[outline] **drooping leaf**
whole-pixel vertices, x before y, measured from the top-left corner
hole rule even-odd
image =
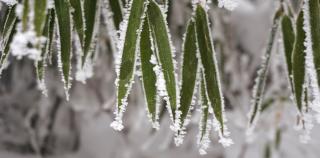
[[[159,96],[157,96],[156,79],[157,76],[153,70],[154,65],[155,64],[151,63],[151,58],[153,54],[152,43],[151,44],[149,22],[147,16],[146,16],[144,20],[143,29],[142,29],[140,45],[140,55],[141,61],[142,77],[144,93],[146,98],[147,105],[149,114],[151,117],[152,122],[155,123],[158,121],[157,110],[158,105],[156,104],[160,104],[159,101]]]
[[[69,1],[67,0],[54,0],[56,14],[58,25],[59,34],[60,38],[60,51],[61,51],[58,58],[60,59],[59,63],[62,70],[64,85],[67,92],[71,85],[70,81],[71,61],[70,63],[71,53],[71,21],[69,5]],[[68,100],[68,96],[67,94],[67,98]]]
[[[73,8],[73,12],[71,12],[75,28],[78,34],[81,45],[83,48],[84,32],[84,21],[83,16],[82,0],[70,0],[71,7]]]
[[[177,97],[176,86],[175,71],[172,54],[172,50],[170,42],[170,37],[168,33],[168,29],[160,7],[159,6],[154,0],[149,0],[149,3],[147,11],[149,21],[153,40],[157,50],[156,56],[161,69],[164,76],[166,90],[167,92],[167,96],[165,96],[165,98],[167,102],[170,106],[167,107],[171,109],[169,109],[169,113],[172,114],[172,121],[176,120],[175,119],[175,112],[177,104]],[[157,85],[160,86],[165,86],[163,85]]]
[[[29,1],[30,0],[24,0],[23,2],[23,6],[22,21],[22,30],[25,31],[28,29],[29,13],[30,9],[29,4],[30,6]]]
[[[45,24],[46,19],[47,5],[47,0],[35,0],[34,3],[34,28],[37,35],[37,36],[41,36],[42,32],[43,32],[43,28]]]
[[[46,62],[46,58],[51,50],[52,40],[54,30],[55,14],[54,9],[50,9],[47,14],[46,16],[46,20],[42,34],[42,36],[46,38],[46,42],[45,43],[43,47],[42,45],[41,56],[42,60],[38,61],[37,66],[37,72],[38,80],[41,82],[43,82],[44,76],[44,69]]]
[[[303,13],[302,10],[299,14],[296,25],[296,40],[295,40],[293,52],[292,57],[292,68],[294,90],[294,94],[296,103],[299,110],[301,113],[302,107],[304,86],[305,80],[305,55],[304,50],[306,49],[304,45],[304,41],[306,37],[305,31],[303,29],[304,26],[303,21]]]
[[[197,47],[196,43],[195,22],[191,19],[188,24],[186,34],[183,45],[183,56],[182,75],[182,79],[180,93],[180,105],[178,110],[181,111],[180,121],[182,127],[184,123],[184,121],[185,117],[186,118],[190,108],[195,89],[197,75],[198,69]]]
[[[206,133],[208,126],[207,128],[207,124],[209,113],[209,107],[207,94],[205,86],[205,82],[202,76],[201,83],[201,90],[200,88],[201,92],[200,91],[201,95],[201,107],[202,111],[200,131],[201,132],[200,137],[200,142],[202,141],[204,136]]]
[[[267,74],[270,61],[270,58],[273,46],[278,28],[279,24],[279,19],[283,12],[282,6],[276,13],[273,19],[273,23],[272,28],[269,35],[267,47],[263,55],[263,59],[262,63],[258,72],[258,75],[255,81],[255,83],[253,91],[253,98],[251,108],[251,112],[249,118],[249,127],[253,127],[252,126],[256,121],[261,109],[261,103],[262,101],[265,84],[266,76]]]
[[[305,20],[307,20],[310,25],[305,27],[311,27],[306,29],[311,29],[309,30],[311,31],[306,34],[310,33],[310,38],[311,40],[309,44],[312,50],[313,56],[313,60],[315,68],[317,79],[318,86],[320,86],[320,43],[320,10],[319,1],[317,0],[306,0],[305,3],[307,4],[305,4],[308,9],[307,10],[306,9],[307,13],[303,13],[307,16]]]
[[[16,16],[15,11],[16,5],[9,7],[7,12],[5,16],[5,19],[3,23],[3,27],[1,29],[1,37],[2,35],[1,39],[2,43],[0,44],[5,45],[6,42],[11,32],[13,26],[16,20]]]
[[[285,15],[284,15],[281,21],[282,34],[283,38],[284,49],[286,61],[287,69],[289,77],[288,75],[288,77],[291,87],[292,88],[293,88],[292,81],[292,53],[293,47],[295,40],[295,34],[293,28],[292,22],[289,16]]]
[[[208,20],[207,14],[204,8],[199,4],[196,9],[195,20],[196,18],[196,26],[197,38],[201,60],[203,67],[206,91],[208,96],[209,104],[214,110],[215,117],[216,117],[220,124],[220,129],[221,133],[224,133],[224,122],[223,118],[224,104],[223,96],[220,83],[219,74],[216,58],[211,37],[211,33],[209,29]]]
[[[55,24],[56,18],[56,14],[54,9],[51,9],[47,12],[51,14],[51,22],[50,20],[49,27],[48,38],[46,42],[47,60],[48,58],[49,64],[51,64],[52,60],[52,53],[53,55],[52,49],[53,39],[55,31]]]
[[[118,31],[120,27],[120,25],[121,21],[122,23],[123,17],[122,5],[121,2],[122,4],[121,0],[109,0],[110,7],[113,14],[113,21],[115,26]]]
[[[127,25],[127,29],[125,33],[124,41],[124,45],[122,47],[122,54],[120,67],[118,74],[117,83],[117,113],[116,122],[113,124],[111,124],[115,129],[120,130],[122,129],[119,123],[121,123],[122,115],[125,109],[127,102],[127,98],[133,81],[135,69],[136,56],[137,44],[138,40],[140,37],[140,31],[142,23],[142,19],[144,12],[145,5],[144,0],[132,0],[130,7],[130,13]]]
[[[84,53],[82,59],[82,65],[84,65],[86,58],[91,48],[94,34],[94,30],[96,21],[97,11],[97,4],[98,0],[84,0],[84,16],[85,20],[84,35],[84,40],[83,47]]]
[[[13,39],[14,36],[16,32],[16,27],[18,22],[17,19],[15,19],[13,25],[11,29],[10,28],[9,36],[4,46],[4,48],[1,54],[0,63],[0,75],[1,75],[3,68],[4,70],[5,63],[7,60],[9,54],[10,48],[10,44]]]

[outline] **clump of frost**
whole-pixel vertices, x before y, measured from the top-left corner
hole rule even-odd
[[[10,6],[12,6],[16,4],[18,2],[15,0],[2,0],[0,1]]]
[[[85,84],[87,79],[91,78],[93,75],[93,64],[92,60],[88,58],[85,63],[83,67],[79,64],[77,64],[81,66],[79,67],[78,65],[78,71],[76,73],[76,80],[82,82],[84,84]]]
[[[12,43],[10,45],[12,55],[17,57],[17,59],[21,59],[25,56],[33,60],[37,60],[35,61],[41,60],[41,54],[40,49],[36,48],[36,45],[45,41],[45,39],[40,37],[37,37],[35,32],[33,31],[28,31],[24,32],[17,32],[13,39]]]
[[[41,89],[42,94],[47,97],[48,95],[48,93],[45,81],[44,79],[38,81],[38,87],[40,91]]]
[[[200,125],[199,124],[200,131],[198,135],[198,142],[197,142],[199,150],[200,155],[204,155],[207,154],[206,150],[207,150],[209,146],[211,141],[210,140],[209,136],[210,136],[211,127],[212,123],[210,119],[207,120],[205,125],[202,123],[204,118],[201,118]],[[206,125],[206,130],[204,131],[202,130],[204,125],[205,127]]]
[[[235,9],[239,4],[238,0],[218,0],[218,5],[221,9],[223,7],[231,11]]]

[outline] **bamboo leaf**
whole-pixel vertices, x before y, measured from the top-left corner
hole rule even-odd
[[[286,61],[288,74],[289,75],[288,77],[291,87],[292,88],[293,88],[292,81],[292,53],[293,47],[295,40],[295,34],[293,28],[292,22],[289,16],[285,15],[284,15],[281,21],[282,34],[283,38],[284,48]]]
[[[140,45],[140,55],[141,61],[142,77],[144,93],[146,98],[149,115],[151,116],[151,120],[153,123],[155,128],[157,128],[157,124],[156,123],[158,120],[157,111],[160,109],[157,109],[159,102],[159,97],[157,96],[156,79],[157,76],[153,70],[153,68],[155,65],[150,62],[153,54],[152,44],[150,38],[150,33],[149,22],[146,15],[144,20],[143,29],[142,29]]]
[[[45,24],[46,19],[47,5],[47,1],[45,0],[35,0],[34,3],[34,27],[36,28],[34,28],[37,35],[37,36],[41,36],[42,32],[43,32],[43,28]]]
[[[122,4],[120,3],[122,3],[121,0],[109,0],[110,7],[112,12],[113,12],[113,21],[117,30],[121,29],[120,28],[120,23],[122,22],[123,18]]]
[[[70,3],[74,11],[72,12],[71,12],[75,28],[78,34],[81,45],[83,48],[84,32],[84,24],[83,15],[82,0],[70,0]]]
[[[16,28],[18,21],[15,19],[10,33],[6,43],[5,43],[3,51],[1,55],[0,62],[0,75],[1,75],[3,68],[4,70],[5,64],[6,62],[9,54],[10,48],[10,44],[13,39],[14,36],[16,32]]]
[[[121,69],[117,70],[118,76],[116,83],[118,87],[117,88],[117,105],[118,107],[116,113],[116,121],[111,124],[112,127],[117,130],[121,130],[123,128],[122,124],[122,115],[125,110],[125,107],[127,103],[127,98],[133,81],[135,68],[136,56],[137,45],[140,34],[140,31],[142,23],[142,19],[144,12],[144,0],[132,0],[130,7],[130,13],[127,24],[127,29],[125,33],[124,42],[122,48],[122,54],[120,68]]]
[[[56,14],[57,18],[59,34],[60,38],[60,46],[61,51],[59,55],[59,63],[62,70],[64,85],[67,92],[70,87],[70,76],[71,64],[70,60],[71,56],[71,26],[70,13],[68,0],[54,0]],[[68,93],[67,95],[67,100],[68,98]]]
[[[28,26],[29,16],[28,18],[29,14],[30,6],[29,8],[30,3],[29,5],[29,0],[25,0],[24,2],[23,0],[23,7],[22,22],[22,30],[25,31],[27,30]]]
[[[201,83],[201,104],[202,114],[200,129],[201,127],[200,131],[201,135],[200,133],[200,142],[202,141],[207,131],[207,125],[209,113],[209,109],[208,98],[205,86],[205,82],[202,76]]]
[[[97,8],[97,4],[98,0],[84,0],[84,16],[85,20],[84,39],[83,47],[84,53],[82,59],[82,65],[84,65],[87,55],[88,55],[92,45],[92,41],[94,32],[94,29],[96,21]]]
[[[305,56],[304,49],[305,51],[304,41],[306,37],[305,31],[303,29],[304,24],[303,23],[303,14],[302,10],[299,14],[296,25],[296,31],[297,37],[294,46],[292,57],[292,63],[293,67],[292,67],[294,91],[295,98],[297,106],[297,107],[301,113],[302,110],[303,94],[304,89],[305,75]]]
[[[251,131],[252,129],[252,125],[256,122],[258,114],[260,113],[261,108],[261,104],[263,96],[262,96],[264,91],[266,76],[267,74],[270,61],[270,58],[273,46],[278,28],[279,24],[279,19],[283,12],[282,6],[276,13],[273,19],[273,25],[271,30],[269,36],[267,47],[263,56],[263,60],[259,71],[258,70],[258,75],[255,81],[255,84],[253,90],[253,98],[251,108],[251,112],[249,116],[249,125]],[[250,130],[249,133],[251,132]]]
[[[309,43],[313,53],[313,60],[316,72],[318,86],[320,86],[320,44],[320,9],[318,0],[306,0],[306,4],[308,8],[306,15],[309,15],[306,20],[309,22],[310,26],[306,26],[306,27],[310,27],[310,34],[311,43]]]
[[[46,20],[43,31],[42,36],[46,38],[47,39],[41,51],[41,56],[42,60],[38,61],[37,66],[37,73],[38,81],[43,83],[40,84],[44,84],[44,73],[45,73],[44,69],[46,62],[46,58],[51,50],[53,34],[54,32],[55,14],[54,9],[50,9],[47,14],[46,16]],[[43,86],[42,88],[44,88]]]
[[[2,44],[6,43],[7,40],[9,35],[10,35],[12,28],[12,27],[14,24],[16,20],[16,16],[15,11],[16,5],[12,6],[9,6],[8,10],[5,17],[5,22],[4,20],[3,26],[1,30],[2,39],[0,40],[2,40]]]
[[[184,123],[184,119],[186,119],[188,113],[190,108],[195,89],[197,75],[198,69],[197,48],[196,42],[195,23],[193,20],[190,20],[187,27],[187,30],[185,38],[183,45],[183,55],[182,76],[182,83],[180,91],[180,105],[178,110],[181,111],[180,122],[180,123],[182,127]]]
[[[170,42],[168,30],[167,25],[163,16],[163,14],[158,4],[153,0],[149,0],[149,3],[147,11],[149,22],[150,20],[150,26],[152,34],[152,37],[154,41],[157,51],[156,57],[157,57],[159,65],[160,65],[162,72],[164,76],[166,90],[167,94],[168,95],[164,97],[166,100],[168,105],[169,111],[169,112],[172,116],[172,119],[174,122],[175,118],[175,112],[177,104],[177,98],[175,72],[173,61],[171,44]]]
[[[208,24],[208,19],[207,14],[204,8],[199,4],[196,9],[196,15],[195,13],[197,36],[198,43],[201,59],[201,63],[202,61],[204,75],[206,91],[208,96],[209,104],[214,110],[215,117],[216,117],[220,124],[220,130],[223,135],[224,131],[224,122],[223,118],[224,104],[223,95],[221,91],[221,88],[217,63],[214,50],[210,32]]]

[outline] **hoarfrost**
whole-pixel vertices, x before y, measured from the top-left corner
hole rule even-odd
[[[1,0],[1,2],[5,3],[10,6],[12,6],[16,4],[18,2],[15,0]]]
[[[238,0],[218,0],[218,5],[221,9],[223,7],[231,11],[235,9],[239,4],[237,3],[239,3]]]

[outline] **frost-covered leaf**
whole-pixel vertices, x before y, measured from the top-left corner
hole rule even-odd
[[[209,104],[214,109],[214,113],[220,125],[220,131],[223,135],[224,131],[224,101],[220,83],[219,72],[218,68],[212,40],[210,31],[209,26],[207,14],[204,8],[199,4],[196,9],[195,20],[196,18],[196,26],[197,38],[201,59],[204,74],[205,84],[206,91],[208,96]]]
[[[153,69],[155,65],[155,64],[151,63],[152,58],[153,54],[154,54],[150,37],[150,33],[149,22],[146,15],[144,20],[143,29],[142,29],[140,45],[140,51],[141,65],[142,75],[143,87],[147,105],[148,112],[152,122],[155,128],[156,128],[159,117],[157,113],[159,110],[159,103],[160,105],[159,99],[160,99],[158,95],[157,96],[156,77],[157,77]]]
[[[110,8],[113,14],[112,17],[113,15],[113,21],[115,26],[118,31],[120,27],[120,25],[121,21],[122,23],[123,17],[122,5],[121,2],[122,4],[121,0],[108,0],[110,5]]]
[[[251,105],[251,111],[249,117],[249,124],[250,130],[249,128],[249,133],[252,132],[252,128],[256,121],[261,109],[261,103],[262,101],[265,84],[266,76],[267,74],[270,61],[270,58],[273,46],[278,28],[279,24],[279,19],[283,13],[282,6],[276,13],[273,19],[273,23],[272,28],[270,32],[268,40],[267,47],[263,55],[263,57],[261,65],[257,75],[258,75],[255,81],[255,84],[253,90],[253,99]]]
[[[209,103],[207,94],[205,86],[205,82],[203,77],[203,73],[201,71],[201,86],[200,91],[201,109],[201,118],[199,127],[198,144],[199,148],[199,152],[202,156],[203,155],[207,153],[206,151],[209,146],[210,140],[209,136],[210,134],[211,126],[211,122],[209,116]]]
[[[130,6],[130,14],[127,23],[124,40],[122,43],[121,50],[120,50],[122,54],[120,68],[118,71],[117,69],[118,77],[116,81],[117,87],[117,101],[116,120],[111,125],[114,129],[118,130],[122,130],[122,116],[124,111],[127,104],[127,98],[133,82],[135,67],[137,49],[137,45],[139,41],[141,31],[142,23],[142,19],[144,12],[145,4],[145,0],[132,0]]]
[[[282,34],[283,38],[284,49],[286,61],[287,69],[288,73],[288,77],[291,87],[292,88],[293,88],[292,83],[292,53],[293,47],[295,40],[295,34],[293,28],[292,22],[289,16],[288,15],[284,15],[281,21]]]
[[[180,104],[178,109],[181,113],[179,122],[181,127],[182,126],[183,126],[185,118],[186,118],[190,108],[195,89],[197,75],[198,69],[197,47],[196,43],[195,22],[191,19],[188,24],[186,33],[183,45],[183,56],[182,75],[182,79],[180,93]]]
[[[29,0],[25,0],[24,2],[23,0],[23,6],[22,17],[21,21],[22,19],[22,31],[27,31],[28,27],[29,17],[30,5],[29,7],[30,3]]]
[[[17,18],[15,12],[15,5],[11,7],[10,6],[5,16],[5,20],[1,31],[1,40],[0,38],[1,44],[1,50],[0,69],[0,74],[2,70],[4,65],[3,65],[5,61],[7,58],[9,50],[9,46],[13,38],[13,34],[15,33],[15,27],[17,22]]]
[[[6,65],[7,60],[10,49],[10,44],[13,39],[14,36],[16,32],[16,27],[17,23],[18,23],[16,19],[15,18],[13,25],[11,30],[10,28],[9,36],[5,44],[4,45],[1,55],[0,62],[0,76],[2,72],[2,71]]]
[[[63,79],[67,97],[68,100],[68,91],[71,85],[70,81],[71,61],[70,63],[71,55],[71,21],[69,5],[69,1],[65,0],[54,0],[56,15],[58,24],[58,28],[59,32],[58,31],[60,43],[59,48],[60,46],[60,50],[58,58],[59,58],[59,66],[61,69],[63,75]]]
[[[43,28],[45,24],[46,19],[47,5],[47,0],[34,0],[34,28],[37,35],[37,36],[41,36],[42,32],[43,32]]]
[[[294,45],[292,56],[292,69],[294,90],[294,94],[297,106],[300,112],[302,111],[302,106],[303,98],[305,78],[305,55],[304,51],[305,49],[304,42],[306,35],[305,36],[305,31],[303,29],[303,14],[302,10],[299,14],[296,24],[296,39]]]
[[[41,56],[42,60],[38,61],[37,66],[37,75],[40,89],[46,94],[46,90],[44,80],[45,67],[47,62],[46,59],[49,54],[49,53],[51,50],[52,40],[54,31],[55,19],[55,13],[54,9],[50,9],[47,14],[46,16],[46,20],[42,34],[42,36],[46,38],[46,40],[41,50]]]
[[[149,0],[149,3],[147,11],[148,17],[150,24],[151,31],[155,46],[157,50],[156,56],[160,65],[162,73],[164,77],[165,83],[156,86],[165,87],[167,95],[163,96],[167,103],[170,115],[172,115],[172,121],[176,120],[175,119],[175,112],[177,105],[177,98],[176,81],[174,64],[173,53],[171,44],[170,37],[165,19],[162,11],[158,4],[153,0]]]
[[[84,53],[82,59],[82,65],[84,65],[86,58],[89,53],[89,52],[92,47],[93,38],[94,34],[94,30],[96,22],[97,10],[97,2],[100,0],[84,0],[84,4],[83,8],[84,12],[84,21],[85,25],[84,30],[84,40],[83,47]]]
[[[82,5],[83,1],[81,0],[70,0],[71,8],[72,6],[73,10],[71,13],[73,19],[74,25],[75,28],[78,34],[81,45],[83,48],[84,32],[84,21],[83,9]]]

